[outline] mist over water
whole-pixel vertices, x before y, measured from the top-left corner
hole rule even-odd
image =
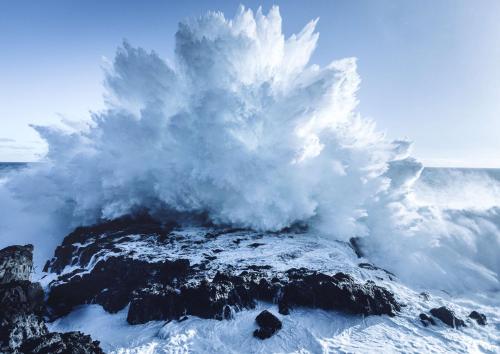
[[[362,237],[368,258],[398,274],[408,283],[460,292],[499,289],[500,219],[498,181],[485,176],[464,174],[459,178],[452,172],[426,174],[419,180],[423,165],[410,156],[411,143],[403,140],[389,141],[377,131],[374,123],[356,113],[356,95],[360,82],[354,58],[338,60],[325,67],[310,64],[309,60],[318,42],[314,21],[308,23],[300,33],[287,38],[282,34],[279,10],[274,6],[267,15],[242,8],[233,19],[227,19],[220,13],[212,13],[180,24],[176,37],[175,59],[171,62],[125,43],[119,48],[112,68],[106,73],[107,109],[94,114],[91,123],[83,130],[62,131],[49,127],[34,127],[48,143],[49,151],[42,163],[19,172],[0,186],[0,203],[6,210],[0,217],[1,244],[34,242],[41,257],[47,258],[66,232],[76,226],[114,218],[142,209],[165,215],[176,213],[206,215],[214,223],[267,231],[276,231],[296,223],[307,224],[311,233],[346,241],[353,237]]]

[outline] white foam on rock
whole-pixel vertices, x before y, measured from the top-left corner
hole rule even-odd
[[[230,353],[266,353],[389,352],[421,353],[426,352],[456,352],[463,353],[478,352],[493,353],[499,350],[500,316],[498,309],[499,300],[493,292],[489,298],[459,298],[438,290],[427,290],[428,299],[420,294],[422,288],[409,288],[382,270],[361,268],[357,265],[368,260],[356,256],[348,244],[306,234],[295,233],[271,234],[243,230],[221,233],[214,237],[205,237],[220,230],[208,228],[187,228],[174,230],[169,237],[177,241],[164,244],[156,242],[145,235],[128,238],[120,235],[124,243],[114,243],[112,252],[102,251],[95,261],[90,262],[86,271],[90,271],[96,261],[113,256],[126,255],[132,258],[153,262],[186,258],[193,264],[205,260],[205,256],[217,256],[209,264],[209,270],[201,272],[203,276],[213,277],[217,271],[224,271],[230,268],[237,273],[252,265],[271,265],[274,269],[283,271],[293,267],[304,267],[332,275],[339,271],[346,272],[359,281],[371,280],[393,292],[398,301],[406,305],[396,317],[350,315],[335,311],[301,308],[294,308],[289,316],[278,315],[277,304],[259,302],[256,308],[233,313],[234,319],[220,321],[189,316],[188,320],[167,322],[155,321],[139,325],[129,325],[126,321],[128,307],[116,314],[108,314],[98,305],[81,306],[68,315],[50,324],[50,329],[56,331],[80,330],[100,341],[104,350],[111,353],[202,353],[207,352]],[[446,306],[455,311],[456,315],[466,321],[467,328],[451,329],[436,319],[438,326],[424,327],[418,318],[419,313],[429,313],[430,308]],[[264,309],[271,311],[283,321],[283,329],[269,339],[263,341],[253,338],[252,333],[256,327],[255,317]],[[473,309],[487,315],[488,325],[483,327],[466,317]],[[67,273],[74,269],[68,267],[62,273]]]

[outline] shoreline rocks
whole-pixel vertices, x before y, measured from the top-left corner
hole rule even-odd
[[[472,311],[469,315],[468,317],[475,320],[478,324],[484,326],[487,324],[487,320],[485,315],[480,313],[476,311]]]
[[[436,325],[436,323],[434,319],[432,317],[427,315],[423,313],[422,312],[419,316],[420,320],[425,327],[429,326],[430,325]]]
[[[33,266],[33,245],[30,244],[22,246],[10,246],[0,250],[0,284],[6,284],[13,281],[29,280],[30,279]]]
[[[433,316],[439,319],[444,323],[450,327],[455,328],[464,327],[466,326],[464,321],[456,317],[454,312],[443,305],[442,307],[436,308],[431,309],[430,312]]]
[[[204,249],[202,262],[178,256],[178,252],[167,252],[170,256],[156,257],[155,251],[150,258],[139,252],[139,248],[164,252],[180,246],[180,251],[208,244],[220,237],[239,230],[207,228],[204,238],[192,240],[171,232],[172,225],[164,226],[150,218],[143,216],[137,218],[125,218],[91,227],[78,228],[66,237],[46,266],[46,270],[60,275],[49,286],[47,302],[51,320],[68,314],[74,307],[85,304],[100,304],[107,312],[114,313],[129,305],[127,320],[129,324],[139,324],[154,320],[173,320],[188,315],[221,320],[230,318],[233,312],[254,308],[257,301],[277,303],[281,314],[287,314],[295,307],[321,308],[327,310],[336,310],[353,314],[394,316],[402,308],[391,292],[371,281],[361,282],[346,274],[338,272],[332,275],[304,268],[291,268],[285,271],[278,271],[268,264],[247,264],[240,267],[228,263],[222,268],[215,266],[218,256],[230,250],[219,247],[213,247],[211,254],[205,252],[211,248]],[[236,242],[230,242],[231,251],[237,254],[240,248],[247,249],[258,243],[260,248],[264,243],[250,240],[244,246],[241,238]],[[64,273],[65,267],[71,267],[72,271]]]
[[[75,353],[82,354],[104,354],[99,345],[99,341],[93,341],[89,335],[86,335],[80,332],[55,333],[48,333],[44,335],[28,339],[20,346],[20,352],[34,354],[71,354]]]
[[[260,327],[253,332],[253,336],[262,340],[269,338],[282,328],[282,322],[274,315],[270,312],[264,309],[256,318],[256,323]]]
[[[86,339],[76,346],[73,342],[75,338],[83,336],[83,334],[57,333],[49,333],[43,318],[46,313],[46,306],[44,300],[44,292],[40,284],[31,282],[32,259],[33,245],[11,246],[0,250],[0,353],[62,353],[103,354],[98,342],[91,342],[91,344],[85,344]]]
[[[46,334],[48,331],[43,320],[43,316],[45,312],[44,293],[40,284],[30,282],[31,272],[33,266],[32,257],[33,245],[26,245],[24,246],[10,246],[0,250],[0,352],[7,353],[16,351],[24,341],[30,338]]]
[[[355,263],[353,273],[329,271],[330,267],[302,267],[284,268],[300,256],[300,247],[274,250],[280,258],[274,262],[263,256],[254,257],[254,253],[266,254],[274,242],[293,242],[297,234],[272,234],[276,239],[265,238],[264,234],[247,230],[201,227],[196,232],[161,224],[148,217],[142,216],[134,218],[127,217],[90,227],[78,228],[66,237],[45,267],[45,271],[53,273],[46,298],[39,283],[30,283],[29,277],[32,269],[32,246],[13,246],[0,251],[0,304],[1,326],[10,337],[0,337],[1,351],[23,350],[32,353],[66,353],[71,348],[82,353],[102,353],[98,342],[79,332],[49,333],[42,317],[54,320],[68,314],[77,306],[88,304],[100,304],[108,313],[116,313],[128,306],[127,322],[132,325],[156,321],[185,320],[188,315],[206,319],[227,320],[233,318],[235,313],[247,309],[254,309],[259,301],[275,304],[277,313],[287,316],[296,308],[313,308],[338,311],[355,315],[381,315],[396,316],[404,307],[387,287],[378,285],[378,280],[392,281],[395,275],[369,263]],[[436,325],[435,317],[454,329],[466,324],[446,307],[430,309],[431,316],[423,313],[418,317],[424,326]],[[264,311],[255,319],[259,327],[253,334],[256,338],[265,339],[275,334],[282,326],[281,321],[269,311]],[[474,311],[468,316],[481,324],[486,324],[486,317]],[[338,243],[352,253],[350,245]],[[370,271],[359,276],[360,268]],[[307,240],[306,247],[313,247]],[[338,269],[350,269],[341,265]]]

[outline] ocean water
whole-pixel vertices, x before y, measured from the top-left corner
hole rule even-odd
[[[24,168],[28,166],[28,164],[27,163],[19,162],[0,162],[0,178],[4,177],[13,172]]]
[[[461,176],[467,177],[476,176],[482,176],[500,182],[500,168],[450,168],[430,167],[426,167],[422,172],[419,182],[439,188],[443,188],[447,185],[446,181],[446,177]]]

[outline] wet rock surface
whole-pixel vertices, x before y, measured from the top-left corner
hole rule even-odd
[[[48,333],[42,336],[32,338],[24,342],[20,348],[20,352],[24,353],[39,354],[104,354],[97,341],[93,341],[91,337],[80,332],[69,332],[65,333]]]
[[[0,284],[5,284],[12,281],[29,280],[30,278],[33,266],[33,258],[32,254],[33,250],[33,245],[28,245],[20,246],[16,245],[14,246],[10,246],[0,250]]]
[[[163,226],[149,219],[143,219],[109,223],[107,232],[104,225],[77,229],[66,238],[46,267],[48,271],[60,274],[49,286],[48,300],[49,312],[52,319],[66,315],[76,306],[84,304],[99,304],[107,311],[113,313],[125,308],[130,302],[127,319],[130,324],[139,324],[154,320],[173,320],[188,315],[221,320],[231,318],[233,312],[256,307],[256,301],[264,301],[278,304],[280,313],[286,314],[295,307],[319,308],[327,310],[336,310],[354,314],[393,316],[402,308],[391,292],[371,281],[360,281],[347,274],[339,272],[331,274],[305,268],[275,269],[272,264],[250,264],[243,261],[223,262],[223,257],[230,253],[237,254],[241,249],[253,251],[269,247],[265,242],[255,242],[263,237],[255,233],[248,233],[254,237],[230,237],[234,242],[216,243],[219,238],[242,230],[224,229],[206,229],[201,238],[189,237],[173,232],[171,226]],[[199,246],[204,246],[203,252],[193,252]],[[288,252],[283,257],[298,257]]]
[[[485,315],[480,313],[476,311],[472,311],[469,315],[468,317],[475,320],[478,324],[483,326],[487,324],[487,320]]]
[[[145,261],[123,257],[110,257],[97,263],[90,273],[83,273],[73,272],[61,278],[59,284],[51,288],[47,301],[51,317],[56,318],[67,314],[77,305],[88,303],[101,304],[106,311],[114,313],[124,308],[131,301],[134,290],[146,288],[151,283],[167,283],[175,279],[182,277],[189,267],[189,263],[183,260],[149,263]]]
[[[311,273],[304,269],[292,269],[286,272],[289,281],[284,284],[282,291],[283,296],[279,299],[279,303],[283,303],[282,307],[300,306],[330,310],[339,310],[354,314],[375,315],[380,315],[385,314],[393,317],[401,308],[400,304],[396,301],[393,294],[385,288],[378,286],[373,281],[368,281],[363,284],[357,282],[350,276],[340,272],[332,276],[321,273]]]
[[[260,339],[265,339],[269,338],[282,328],[282,322],[274,315],[270,312],[264,309],[256,318],[256,324],[260,327],[253,332],[253,336]]]
[[[420,320],[425,327],[429,326],[430,325],[436,325],[436,323],[434,319],[432,317],[427,315],[423,313],[422,312],[419,316]]]
[[[40,341],[44,343],[46,336],[67,335],[56,333],[49,333],[44,321],[44,316],[46,312],[45,296],[41,284],[29,281],[32,268],[32,257],[33,245],[25,246],[11,246],[0,250],[0,262],[2,274],[0,285],[0,353],[101,353],[91,348],[87,351],[82,351],[68,342],[63,351],[54,351],[50,349],[38,349],[28,346],[28,343]]]
[[[465,322],[462,320],[456,317],[454,312],[443,305],[442,307],[436,308],[431,309],[430,312],[433,316],[439,319],[444,323],[449,326],[453,328],[458,328],[464,326],[465,326]]]
[[[43,320],[43,314],[45,313],[44,294],[42,287],[37,283],[30,282],[30,278],[32,267],[32,254],[33,246],[27,245],[25,246],[11,246],[0,250],[0,346],[0,352],[4,353],[14,352],[26,339],[47,333],[47,329]]]

